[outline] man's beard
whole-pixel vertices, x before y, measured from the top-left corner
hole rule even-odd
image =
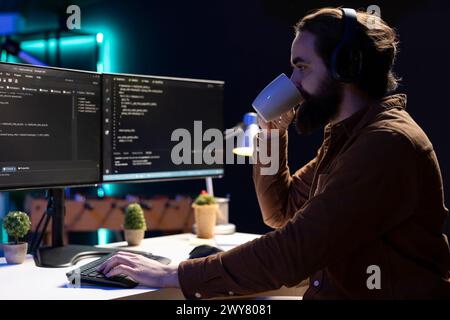
[[[303,90],[303,88],[298,88],[304,100],[302,104],[296,109],[295,122],[296,129],[299,134],[309,134],[328,123],[337,113],[339,109],[339,106],[342,100],[342,89],[338,82],[328,76],[322,83],[317,93],[310,94]]]

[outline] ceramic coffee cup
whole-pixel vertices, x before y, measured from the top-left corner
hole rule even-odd
[[[291,80],[283,73],[275,79],[261,91],[252,104],[253,107],[261,118],[266,122],[273,121],[300,103],[302,99],[300,92]]]

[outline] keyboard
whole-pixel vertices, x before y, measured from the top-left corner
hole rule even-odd
[[[125,288],[135,288],[139,283],[125,275],[119,275],[108,278],[102,273],[97,271],[96,268],[112,256],[118,252],[112,252],[80,267],[79,270],[79,274],[77,268],[66,273],[67,278],[72,285],[77,285],[77,277],[79,277],[79,285],[90,285],[114,287]],[[172,261],[165,257],[153,255],[149,253],[127,250],[125,251],[139,254],[143,256],[160,262],[164,264],[168,264]]]

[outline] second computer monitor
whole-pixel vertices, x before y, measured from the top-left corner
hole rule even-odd
[[[203,160],[199,163],[199,155],[209,143],[203,140],[204,131],[215,128],[217,132],[223,132],[223,82],[219,81],[119,74],[103,74],[103,182],[112,182],[164,180],[224,175],[223,163],[208,163]],[[181,142],[185,143],[184,152],[173,152],[174,146],[179,151]],[[223,150],[219,147],[213,151],[213,155],[218,153],[223,154]],[[189,159],[191,161],[180,161],[178,156],[183,153],[184,160]],[[185,141],[188,131],[191,141]],[[188,149],[191,154],[185,154]]]

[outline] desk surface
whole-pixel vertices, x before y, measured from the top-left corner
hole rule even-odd
[[[4,258],[0,258],[0,281],[1,285],[0,300],[24,299],[54,299],[87,300],[121,299],[129,297],[138,299],[143,298],[159,298],[164,299],[171,298],[182,299],[183,295],[179,289],[153,289],[139,286],[133,289],[121,289],[102,287],[88,287],[74,288],[70,287],[65,274],[76,267],[51,269],[36,267],[31,256],[27,256],[26,261],[20,265],[8,265]],[[205,242],[196,238],[195,234],[182,234],[144,239],[140,246],[132,249],[147,251],[172,259],[172,263],[176,264],[188,258],[189,252],[196,246]],[[260,235],[240,233],[229,235],[216,235],[214,240],[205,241],[224,250],[228,250],[238,245],[259,237]],[[107,245],[107,247],[117,247],[126,246],[126,241]],[[78,267],[92,260],[87,259],[79,262]]]

